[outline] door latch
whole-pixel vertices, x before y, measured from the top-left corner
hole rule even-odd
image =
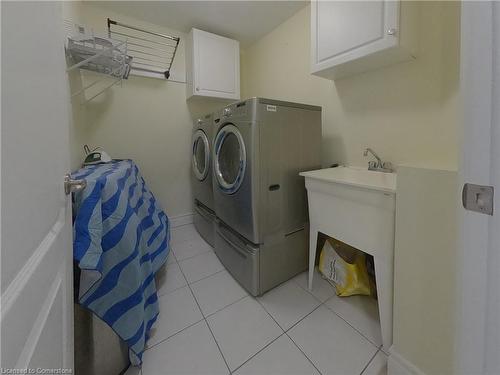
[[[68,173],[64,178],[64,186],[65,194],[68,195],[74,192],[81,190],[85,188],[87,184],[86,180],[82,179],[81,180],[71,179],[71,177]]]
[[[493,215],[494,197],[494,187],[492,186],[475,185],[475,184],[466,183],[463,188],[462,195],[462,202],[465,209],[489,215]]]

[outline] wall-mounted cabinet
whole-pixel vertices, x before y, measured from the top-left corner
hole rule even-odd
[[[313,0],[311,4],[311,74],[330,79],[334,79],[347,76],[415,58],[417,45],[418,2],[394,1],[389,0],[367,1],[319,1]]]
[[[196,29],[193,28],[187,37],[186,50],[186,67],[187,89],[187,97],[198,96],[240,100],[240,68],[239,45],[238,41]]]

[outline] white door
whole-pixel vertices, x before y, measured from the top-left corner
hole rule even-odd
[[[1,369],[16,368],[73,368],[73,337],[72,236],[70,198],[64,194],[63,179],[69,168],[69,98],[65,66],[63,31],[60,2],[1,2],[2,39],[1,44],[1,127],[1,338]]]
[[[461,206],[459,210],[460,233],[458,254],[458,284],[459,316],[457,324],[456,374],[500,374],[500,213],[500,15],[500,4],[496,2],[471,2],[462,2],[461,43],[461,90],[463,97],[464,118],[463,129],[463,146],[461,152],[461,188],[464,183],[470,183],[494,187],[495,192],[493,216],[466,210]]]

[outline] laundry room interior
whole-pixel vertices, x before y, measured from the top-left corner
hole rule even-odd
[[[457,306],[457,211],[461,137],[461,1],[98,1],[2,4],[2,23],[14,30],[16,18],[26,20],[13,38],[35,54],[53,50],[58,61],[35,68],[37,94],[49,101],[60,93],[43,86],[46,65],[64,72],[63,81],[69,157],[68,191],[71,197],[73,318],[70,360],[61,362],[83,375],[252,374],[397,375],[454,373]],[[15,367],[27,357],[28,335],[22,345],[11,350],[9,367]],[[25,62],[11,61],[12,77],[23,77]],[[48,21],[52,26],[43,39],[34,37]]]

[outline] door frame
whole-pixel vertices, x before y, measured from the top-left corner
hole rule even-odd
[[[495,4],[490,2],[463,1],[461,17],[461,91],[463,108],[461,130],[462,145],[459,149],[459,186],[460,192],[465,182],[484,185],[492,185],[499,182],[493,179],[493,168],[499,168],[498,133],[499,125],[495,115],[495,104],[499,99],[494,91],[495,77],[495,43],[498,45],[500,22]],[[455,351],[455,374],[483,374],[487,372],[487,363],[495,363],[498,367],[498,359],[493,359],[491,354],[496,350],[488,350],[488,343],[495,343],[497,332],[488,325],[488,311],[500,311],[494,304],[494,299],[490,298],[491,280],[499,279],[499,270],[488,264],[493,261],[492,252],[494,246],[493,237],[497,235],[492,224],[498,221],[498,212],[494,212],[494,217],[465,210],[460,203],[458,210],[457,281],[457,309]]]

